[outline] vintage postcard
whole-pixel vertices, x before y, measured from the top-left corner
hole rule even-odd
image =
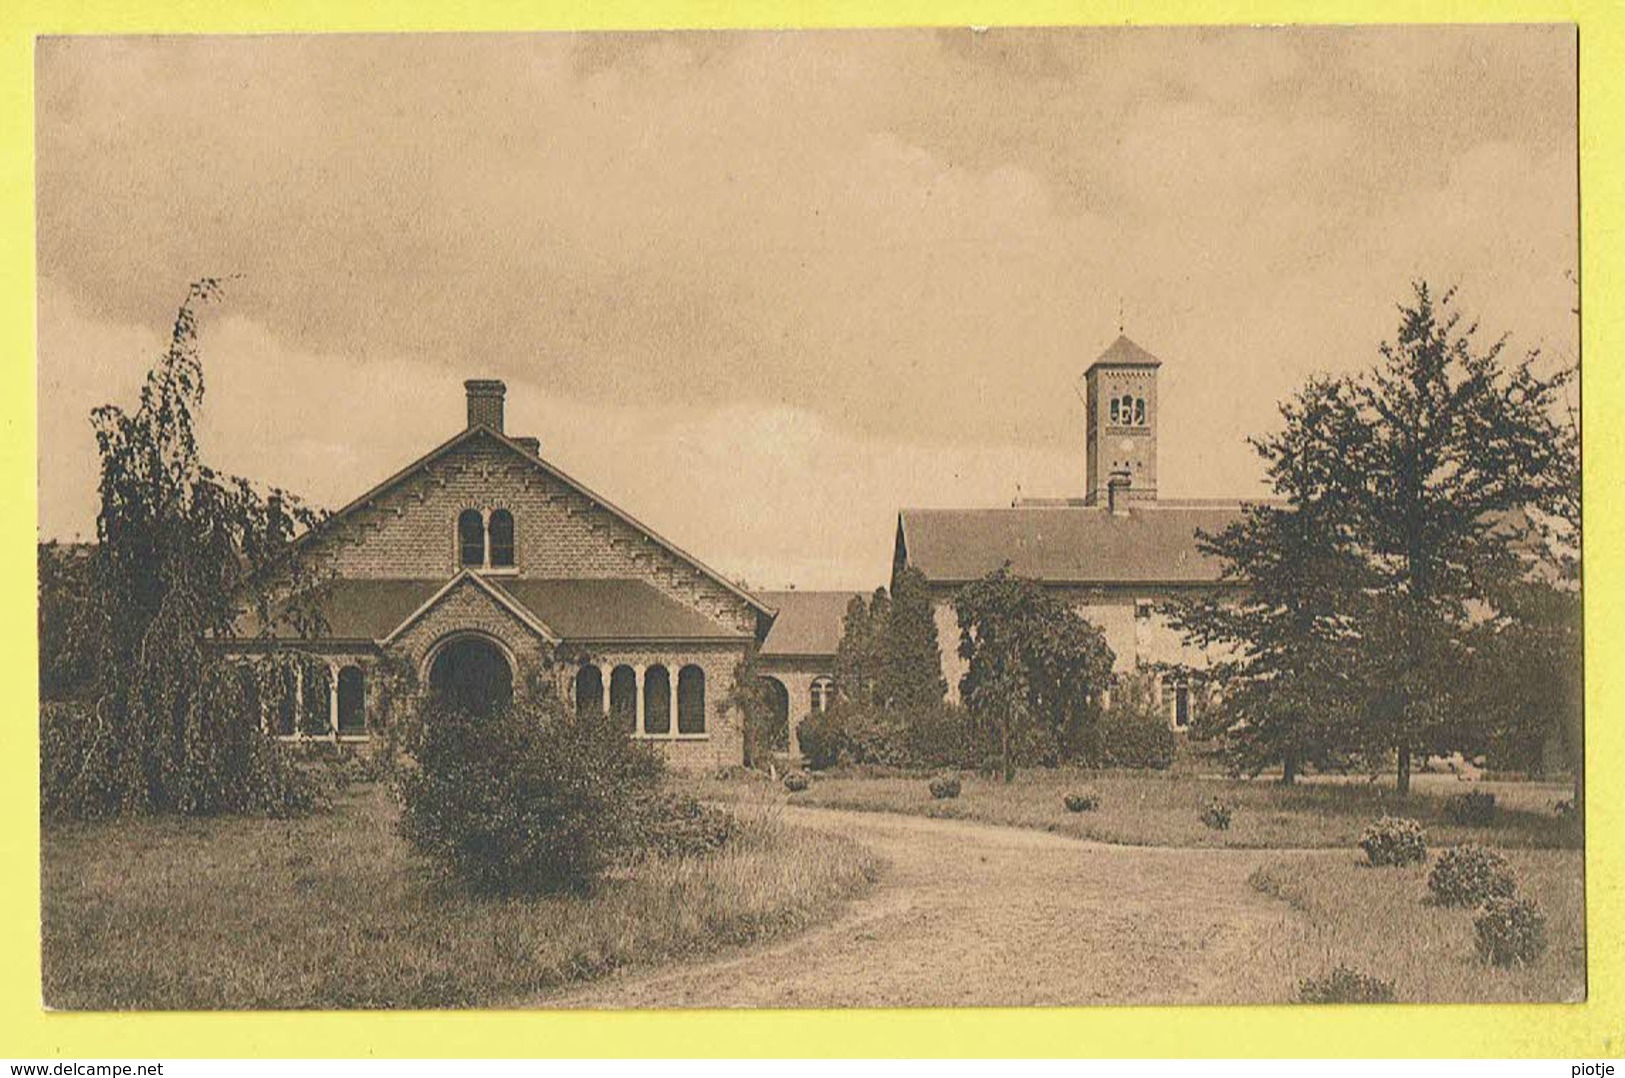
[[[724,1008],[1583,1002],[1588,994],[1581,609],[1578,40],[1573,24],[220,36],[45,36],[36,42],[41,960],[44,1005],[67,1011]]]

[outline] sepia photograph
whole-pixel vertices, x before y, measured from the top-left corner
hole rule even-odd
[[[1588,996],[1581,586],[1579,40],[1575,24],[40,36],[33,47],[37,300],[40,988],[50,1011],[568,1010],[1583,1003]]]

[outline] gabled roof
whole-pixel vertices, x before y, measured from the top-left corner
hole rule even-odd
[[[739,634],[679,602],[644,581],[628,579],[529,579],[488,577],[465,569],[449,580],[343,578],[327,583],[318,601],[328,628],[322,640],[387,643],[429,612],[462,581],[481,589],[530,629],[551,642],[673,641],[737,640]],[[256,628],[250,616],[239,622],[239,639],[254,636]],[[294,632],[282,624],[269,635],[277,639],[292,639]]]
[[[773,610],[718,572],[658,534],[628,513],[511,438],[484,425],[475,425],[464,430],[397,472],[332,514],[315,527],[300,535],[293,543],[295,550],[303,546],[421,470],[463,445],[480,438],[486,438],[505,448],[529,465],[578,492],[650,539],[674,556],[687,563],[762,614],[771,614]]]
[[[435,608],[444,598],[463,586],[475,588],[483,592],[528,628],[550,643],[560,643],[560,636],[510,595],[473,570],[464,569],[447,582],[428,599],[378,641],[385,645],[391,643],[415,623]]]
[[[1089,366],[1088,371],[1097,366],[1137,367],[1160,368],[1161,361],[1121,333],[1112,344]]]
[[[922,571],[933,584],[959,584],[980,578],[1009,562],[1012,573],[1056,584],[1210,583],[1220,580],[1220,561],[1203,554],[1198,547],[1197,531],[1217,532],[1242,515],[1240,505],[1221,507],[1157,507],[1152,504],[1116,516],[1104,507],[1034,507],[958,510],[903,510],[899,515],[899,557]]]
[[[683,640],[740,640],[741,635],[671,597],[644,581],[633,579],[551,579],[503,578],[491,580],[492,585],[509,595],[566,640],[591,642]]]
[[[847,607],[854,597],[862,597],[862,593],[843,591],[810,591],[789,590],[757,593],[764,601],[777,608],[778,612],[760,650],[761,656],[834,656],[840,641]]]

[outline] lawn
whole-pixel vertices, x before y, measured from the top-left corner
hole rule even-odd
[[[446,892],[431,881],[394,829],[398,810],[381,786],[353,786],[329,812],[298,820],[163,818],[46,826],[42,838],[44,996],[48,1006],[67,1009],[414,1008],[493,1006],[524,1000],[628,966],[695,955],[795,931],[825,919],[877,877],[875,860],[854,843],[789,827],[763,799],[735,807],[746,825],[743,838],[710,859],[653,862],[612,881],[593,897],[489,901]]]
[[[1033,769],[1019,773],[1013,784],[964,774],[958,799],[933,800],[924,777],[875,777],[814,774],[808,790],[786,796],[789,804],[914,814],[1043,829],[1077,837],[1123,844],[1184,847],[1306,848],[1353,847],[1365,825],[1385,813],[1414,817],[1424,824],[1432,844],[1482,843],[1503,847],[1580,848],[1581,830],[1578,821],[1556,817],[1554,803],[1571,796],[1570,788],[1557,784],[1514,782],[1459,782],[1453,776],[1419,775],[1409,796],[1400,797],[1389,782],[1317,781],[1286,788],[1268,779],[1250,780],[1188,774]],[[1454,825],[1443,815],[1448,796],[1471,790],[1487,790],[1498,794],[1498,818],[1488,827]],[[1211,830],[1199,819],[1204,805],[1216,796],[1234,806],[1230,830]],[[1097,791],[1102,799],[1096,811],[1071,814],[1063,805],[1064,794],[1085,789]],[[702,789],[703,796],[727,801],[743,787],[714,781]]]
[[[1270,860],[1252,874],[1249,884],[1299,912],[1255,954],[1259,968],[1281,971],[1281,999],[1292,999],[1301,978],[1323,976],[1339,963],[1394,983],[1397,1001],[1522,1002],[1536,1000],[1579,1001],[1586,996],[1583,854],[1570,850],[1515,850],[1506,854],[1519,880],[1520,892],[1536,901],[1547,918],[1548,949],[1530,966],[1499,970],[1479,961],[1474,949],[1473,911],[1426,905],[1428,867],[1370,869],[1353,856],[1329,852],[1297,853]]]

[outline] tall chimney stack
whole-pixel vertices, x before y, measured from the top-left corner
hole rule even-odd
[[[1129,470],[1124,466],[1112,469],[1107,485],[1107,498],[1109,512],[1114,515],[1127,515],[1129,511],[1129,492],[1132,481]]]
[[[467,425],[469,429],[479,426],[484,426],[498,433],[503,433],[505,385],[502,381],[490,379],[471,379],[464,382],[467,399]]]

